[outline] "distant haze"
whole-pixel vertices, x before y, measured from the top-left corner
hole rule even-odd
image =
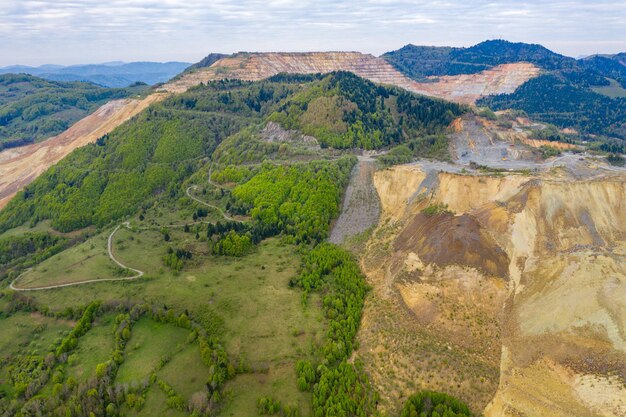
[[[44,65],[39,67],[17,66],[9,66],[0,68],[0,74],[9,73],[24,73],[55,81],[87,81],[107,87],[125,87],[135,82],[143,82],[150,85],[167,81],[188,67],[189,63],[177,62],[158,63],[152,62],[135,62],[131,63],[113,62],[109,63],[73,66]]]
[[[601,0],[466,1],[338,0],[87,0],[62,1],[57,0],[0,0],[0,66],[17,64],[38,65],[49,63],[66,65],[116,61],[175,61],[196,62],[209,52],[266,51],[356,50],[378,55],[408,43],[431,45],[469,46],[486,39],[501,38],[513,41],[539,43],[557,52],[572,56],[626,51],[626,2]]]

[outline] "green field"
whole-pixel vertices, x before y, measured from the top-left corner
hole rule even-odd
[[[132,336],[126,347],[126,358],[118,372],[116,381],[120,383],[129,383],[148,378],[151,372],[155,370],[161,360],[174,356],[183,348],[189,332],[187,330],[174,327],[173,326],[153,321],[147,318],[142,318],[133,327]]]
[[[77,382],[82,382],[95,375],[95,369],[98,364],[106,361],[109,357],[113,348],[113,321],[114,317],[111,313],[107,315],[99,318],[95,321],[91,330],[84,336],[79,341],[76,351],[71,354],[68,359],[68,365],[66,369],[66,376],[74,378]]]
[[[612,79],[609,79],[610,85],[608,86],[602,86],[592,87],[592,90],[597,93],[607,96],[611,98],[626,98],[626,90],[616,81]]]
[[[44,355],[48,352],[51,345],[69,332],[74,324],[70,321],[54,319],[42,316],[38,313],[23,313],[19,312],[7,317],[0,318],[0,364],[0,393],[4,392],[11,394],[13,390],[9,381],[8,366],[15,355]],[[0,303],[4,310],[6,303]]]
[[[181,311],[187,309],[201,323],[222,337],[230,357],[236,360],[242,359],[251,371],[237,376],[227,384],[228,399],[222,415],[252,415],[256,413],[256,399],[262,395],[272,395],[287,404],[299,405],[302,415],[310,415],[310,394],[297,391],[295,364],[300,359],[311,358],[315,349],[323,341],[325,324],[317,297],[305,308],[301,302],[301,291],[289,288],[288,281],[298,273],[299,256],[294,245],[282,243],[280,238],[268,239],[260,243],[253,252],[242,258],[218,257],[208,254],[207,243],[195,239],[194,232],[186,233],[179,229],[171,230],[171,241],[165,242],[160,231],[153,230],[130,230],[122,227],[114,237],[115,256],[129,266],[146,271],[146,277],[130,282],[105,282],[29,293],[39,303],[51,306],[57,311],[87,303],[93,300],[143,302],[163,304]],[[170,360],[158,372],[158,376],[186,398],[203,389],[207,373],[207,367],[201,363],[197,344],[186,345],[188,330],[142,318],[133,326],[132,335],[126,347],[126,359],[119,369],[116,383],[146,380],[164,356]],[[76,380],[93,375],[96,365],[106,360],[112,347],[111,316],[98,319],[93,328],[82,338],[66,372]],[[103,244],[106,233],[92,238],[78,246],[54,256],[40,265],[68,265],[89,255],[80,249]],[[195,254],[180,273],[174,273],[161,263],[168,246],[188,248]],[[162,406],[163,395],[152,387],[140,415]]]
[[[25,288],[68,283],[93,279],[108,279],[122,276],[117,266],[109,259],[107,251],[107,241],[110,230],[89,239],[81,244],[75,246],[47,259],[23,274],[15,286]]]
[[[207,368],[200,358],[198,346],[192,343],[185,346],[177,353],[173,355],[171,359],[158,373],[158,377],[162,379],[172,386],[176,392],[186,398],[190,398],[195,392],[203,392],[207,373]]]
[[[49,347],[56,339],[60,338],[72,328],[73,324],[71,321],[48,318],[37,313],[23,313],[19,312],[5,318],[0,318],[0,333],[2,336],[0,339],[0,359],[12,354],[19,353],[45,354],[49,351]]]
[[[170,417],[185,417],[188,415],[180,410],[168,409],[166,403],[167,397],[158,386],[155,385],[150,388],[146,396],[146,401],[142,409],[138,412],[124,408],[125,415],[141,417],[151,417],[155,416]]]
[[[266,372],[261,372],[237,376],[235,380],[227,384],[226,390],[233,396],[220,415],[226,417],[251,416],[257,415],[256,400],[262,396],[270,396],[280,400],[283,405],[297,406],[301,416],[311,416],[311,394],[293,389],[297,385],[293,362],[287,362],[273,367]]]

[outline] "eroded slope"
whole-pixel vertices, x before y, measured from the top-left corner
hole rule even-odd
[[[362,265],[374,290],[364,312],[360,354],[382,398],[381,408],[392,411],[415,389],[434,389],[449,392],[468,402],[476,412],[484,412],[490,416],[621,416],[626,412],[626,266],[626,176],[619,174],[590,179],[557,178],[545,173],[533,177],[518,175],[499,176],[467,175],[438,172],[434,180],[417,165],[405,165],[382,171],[374,175],[383,210],[380,224],[369,243]]]

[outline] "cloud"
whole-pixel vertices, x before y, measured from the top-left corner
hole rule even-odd
[[[601,0],[592,2],[580,0],[555,1],[439,0],[426,1],[394,0],[111,0],[1,0],[0,8],[0,64],[82,63],[115,60],[197,60],[210,52],[233,52],[241,50],[359,50],[377,54],[400,47],[406,43],[467,46],[489,38],[504,38],[509,40],[541,43],[560,52],[573,55],[626,50],[626,4],[622,1]]]

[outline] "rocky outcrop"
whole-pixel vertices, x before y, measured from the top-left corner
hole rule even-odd
[[[503,64],[476,74],[465,74],[454,76],[430,77],[435,82],[429,83],[416,83],[415,90],[410,87],[408,89],[417,92],[467,104],[473,103],[479,99],[488,95],[507,94],[513,93],[517,88],[529,80],[539,75],[541,69],[530,63],[521,62],[509,64]]]
[[[320,148],[319,144],[316,138],[312,136],[305,135],[296,130],[286,130],[277,123],[275,122],[268,122],[264,128],[258,133],[261,140],[271,143],[287,143],[304,146],[312,149],[319,150]]]

